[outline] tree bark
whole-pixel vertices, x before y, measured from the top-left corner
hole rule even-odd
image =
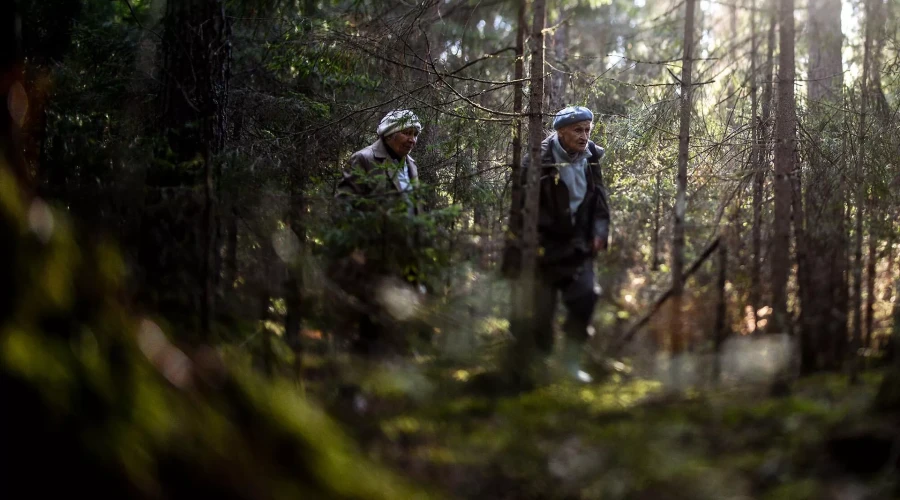
[[[727,245],[720,244],[718,250],[718,278],[716,287],[717,293],[716,302],[717,300],[716,317],[714,328],[714,356],[713,379],[715,382],[719,382],[721,371],[721,348],[728,334],[726,323],[727,313],[727,294],[726,290],[727,278],[727,265],[728,261],[727,252]]]
[[[659,243],[661,215],[661,174],[657,171],[655,182],[655,203],[653,231],[651,242],[652,247],[651,270],[654,271],[658,270],[660,263]]]
[[[515,384],[522,386],[530,385],[533,381],[531,376],[532,360],[535,350],[535,341],[531,327],[534,312],[530,303],[535,285],[538,250],[538,237],[537,228],[540,191],[539,187],[541,166],[540,146],[543,138],[542,124],[544,87],[544,37],[543,32],[546,13],[546,0],[535,0],[531,41],[531,67],[529,105],[529,130],[530,164],[526,172],[522,234],[522,264],[519,274],[517,295],[512,318],[510,322],[517,343],[510,361]]]
[[[871,37],[874,44],[871,48],[872,52],[870,63],[870,86],[869,90],[870,98],[874,99],[873,107],[875,113],[883,123],[888,123],[891,117],[891,109],[884,92],[881,78],[883,59],[883,51],[886,40],[885,31],[886,21],[891,18],[892,2],[888,0],[886,6],[884,0],[875,0],[872,5],[872,30]]]
[[[686,204],[687,170],[689,158],[690,132],[693,88],[692,77],[694,34],[695,0],[686,0],[685,9],[684,42],[682,62],[678,166],[676,181],[676,197],[674,210],[672,256],[672,261],[671,346],[673,356],[677,356],[685,347],[682,319],[682,303],[684,287],[683,273],[684,269],[685,223]]]
[[[868,248],[866,264],[866,285],[865,326],[862,344],[862,348],[869,348],[873,337],[874,313],[874,307],[876,298],[875,289],[877,256],[878,237],[876,212],[874,200],[870,196],[869,201],[869,221]]]
[[[512,144],[512,161],[510,174],[511,200],[508,221],[508,230],[503,267],[509,269],[521,270],[522,248],[522,209],[524,197],[524,186],[521,181],[522,151],[522,125],[521,118],[515,117]],[[514,72],[514,79],[519,82],[514,85],[514,97],[513,110],[517,115],[523,112],[523,88],[525,49],[524,45],[526,28],[526,1],[521,1],[518,7],[518,25],[516,37],[516,56]],[[517,295],[517,287],[513,287],[513,293]],[[515,295],[512,302],[516,303]]]
[[[757,57],[758,49],[756,19],[756,0],[752,0],[750,13],[751,35],[750,83],[751,97],[751,155],[752,183],[751,189],[752,195],[751,256],[751,285],[749,297],[753,315],[753,332],[757,331],[758,317],[757,312],[760,308],[760,279],[759,258],[761,247],[761,230],[759,222],[761,217],[762,187],[758,181],[763,170],[762,141],[760,122],[758,115],[758,78]]]
[[[860,110],[858,128],[856,181],[856,197],[857,201],[855,247],[853,270],[854,275],[853,296],[853,321],[854,325],[851,346],[851,380],[855,380],[858,369],[858,356],[857,351],[862,344],[862,265],[863,223],[866,187],[866,124],[867,118],[869,66],[872,24],[871,13],[871,0],[866,0],[865,5],[865,30],[863,68],[860,85]],[[872,236],[870,227],[870,239]]]
[[[565,20],[567,13],[564,7],[560,6],[556,22],[560,23],[556,28],[552,38],[554,62],[553,61],[554,68],[551,74],[551,80],[549,88],[549,111],[554,113],[565,107],[566,103],[566,91],[568,76],[566,73],[567,68],[569,41],[569,22]]]
[[[199,302],[201,334],[204,340],[209,340],[214,307],[215,292],[216,204],[216,185],[220,167],[216,157],[224,148],[226,132],[226,111],[230,70],[230,35],[223,0],[186,0],[181,2],[167,1],[161,50],[161,69],[162,89],[160,101],[160,125],[178,162],[202,161],[203,198],[200,219],[196,233],[200,235],[198,263],[201,288]],[[188,275],[194,266],[188,264]]]
[[[894,272],[895,254],[894,250],[895,230],[893,218],[889,218],[887,225],[887,239],[885,251],[888,259],[886,272],[887,280],[887,285],[885,288],[885,292],[881,299],[884,301],[891,302],[894,294],[894,290],[893,286],[894,278],[893,279]]]
[[[527,171],[527,180],[525,192],[525,204],[523,218],[523,275],[528,276],[533,275],[537,260],[537,222],[538,218],[541,145],[543,138],[542,120],[543,116],[542,102],[544,83],[544,28],[546,4],[545,0],[535,0],[533,24],[531,39],[532,44],[529,110],[529,136],[530,158],[532,164]]]
[[[791,191],[789,177],[794,169],[796,113],[795,115],[794,84],[795,61],[794,54],[794,0],[781,0],[779,15],[780,34],[779,39],[779,72],[777,90],[775,137],[774,231],[771,263],[772,301],[773,314],[772,331],[779,333],[788,333],[790,329],[787,307],[787,284],[790,271],[789,255],[790,235]]]
[[[815,360],[815,344],[814,340],[815,330],[810,328],[810,318],[806,308],[809,303],[813,294],[809,287],[810,282],[809,269],[809,252],[807,244],[807,236],[804,224],[804,209],[802,199],[802,178],[799,163],[795,160],[795,167],[791,176],[792,194],[792,220],[796,245],[797,275],[797,284],[801,307],[799,318],[801,328],[800,333],[801,367],[804,363],[808,366]]]
[[[751,273],[752,286],[751,293],[751,302],[753,306],[754,327],[758,330],[759,319],[758,314],[764,303],[764,292],[762,282],[762,266],[763,198],[765,181],[767,177],[770,145],[769,136],[771,117],[771,107],[773,91],[774,50],[777,21],[773,3],[770,16],[768,33],[761,108],[763,113],[758,125],[757,138],[759,142],[758,151],[758,169],[755,174],[753,196],[753,257]]]
[[[299,243],[299,254],[293,262],[287,262],[287,277],[284,290],[287,313],[285,317],[285,340],[294,353],[294,374],[299,381],[302,374],[303,366],[303,345],[301,333],[302,329],[303,309],[303,251],[306,240],[306,225],[304,224],[307,202],[305,195],[307,180],[307,169],[314,170],[310,165],[301,162],[293,166],[289,172],[290,202],[289,211],[287,215],[288,228]],[[315,158],[315,155],[303,148],[301,158]]]
[[[842,242],[846,237],[837,222],[841,219],[844,202],[842,198],[842,173],[833,166],[833,161],[823,155],[821,148],[812,148],[808,166],[805,198],[806,208],[807,247],[809,251],[809,290],[835,290],[847,287],[840,268]],[[808,4],[810,57],[808,75],[808,94],[811,128],[823,145],[838,133],[841,117],[839,113],[842,83],[842,43],[841,18],[834,13],[840,11],[840,0],[813,0]],[[801,372],[808,373],[820,368],[815,352],[819,352],[825,364],[833,367],[840,362],[834,347],[845,330],[837,327],[839,319],[834,313],[839,297],[833,293],[816,293],[809,295],[803,305],[803,342],[813,342],[817,347],[803,346],[805,354],[801,360]]]

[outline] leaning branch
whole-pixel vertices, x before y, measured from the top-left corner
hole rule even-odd
[[[657,313],[665,302],[672,294],[672,288],[670,287],[657,299],[648,312],[629,328],[627,332],[622,336],[615,347],[614,352],[629,342],[640,329],[647,324],[652,317]],[[707,260],[720,244],[720,238],[716,237],[704,250],[700,256],[684,273],[682,279],[685,281],[698,270],[701,265]]]

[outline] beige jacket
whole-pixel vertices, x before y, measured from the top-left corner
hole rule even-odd
[[[343,170],[343,177],[338,186],[337,198],[345,197],[349,195],[362,196],[362,197],[384,195],[392,192],[398,194],[402,193],[401,186],[396,175],[390,176],[384,167],[394,162],[380,137],[376,142],[353,154],[350,158],[348,166]],[[409,179],[410,189],[415,189],[418,185],[418,172],[416,163],[411,156],[406,155],[406,166]],[[384,186],[374,185],[370,182],[365,182],[355,173],[360,168],[370,176],[384,175],[389,176],[390,182],[386,182]],[[422,213],[421,208],[417,202],[415,209],[416,213]]]

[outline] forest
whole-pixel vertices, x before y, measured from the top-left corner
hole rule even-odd
[[[900,0],[1,0],[0,10],[0,399],[0,486],[3,498],[41,498],[83,492],[149,500],[206,496],[240,499],[746,499],[875,500],[900,498],[900,75]]]

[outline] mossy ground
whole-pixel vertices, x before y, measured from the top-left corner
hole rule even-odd
[[[876,370],[865,373],[858,384],[849,384],[847,375],[831,373],[795,380],[785,395],[773,396],[769,384],[671,393],[658,381],[615,376],[590,386],[561,381],[516,395],[487,396],[471,389],[473,377],[462,368],[429,368],[428,364],[408,363],[403,369],[395,367],[381,376],[382,383],[357,387],[352,397],[357,407],[336,396],[330,405],[373,458],[392,465],[399,473],[442,490],[453,498],[714,499],[759,499],[900,498],[896,465],[861,471],[851,466],[865,450],[844,449],[834,443],[842,436],[863,437],[871,427],[892,427],[871,414],[871,406],[884,372]],[[900,434],[888,431],[885,440],[896,439]]]

